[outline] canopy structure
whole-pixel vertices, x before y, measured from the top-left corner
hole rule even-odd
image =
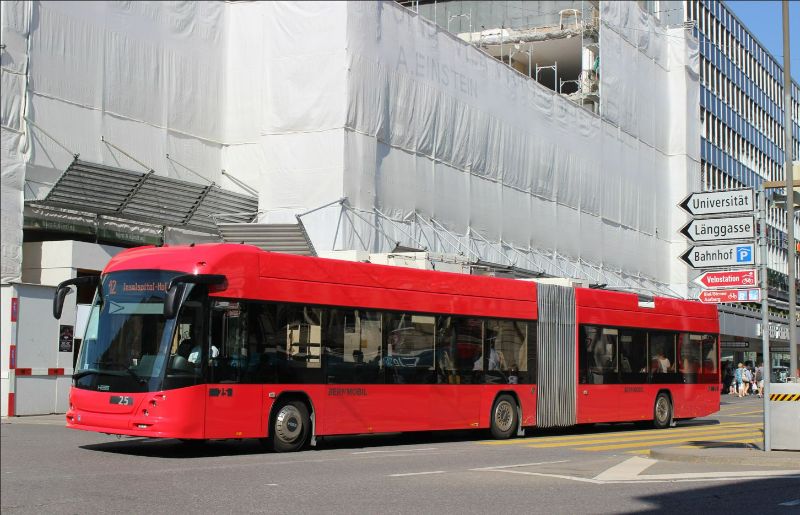
[[[153,170],[143,173],[75,159],[63,173],[44,199],[27,201],[25,205],[63,208],[85,213],[111,216],[120,219],[162,226],[183,228],[208,233],[217,233],[216,218],[222,216],[229,222],[250,222],[255,218],[258,208],[258,198],[224,190],[213,183],[205,185],[159,176]]]

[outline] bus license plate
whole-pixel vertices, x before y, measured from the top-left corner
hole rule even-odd
[[[110,396],[110,403],[112,404],[125,406],[129,406],[133,404],[133,397],[129,396]]]

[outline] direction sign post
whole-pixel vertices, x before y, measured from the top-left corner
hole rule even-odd
[[[694,219],[682,228],[680,232],[691,241],[696,242],[706,242],[732,240],[747,239],[751,239],[755,237],[755,222],[753,216],[744,216],[742,217],[733,217],[698,219]]]
[[[753,287],[757,285],[757,274],[756,269],[748,269],[744,270],[705,272],[693,281],[709,289],[730,288]]]
[[[690,247],[681,257],[682,260],[692,267],[697,269],[702,268],[711,268],[745,266],[752,266],[754,263],[754,243],[740,243],[738,244],[714,245],[694,246]]]
[[[753,189],[741,189],[737,190],[729,190],[699,193],[692,193],[678,205],[691,215],[705,215],[722,214],[745,213],[753,212],[754,208],[754,194]]]
[[[702,290],[699,296],[699,300],[704,303],[720,303],[743,302],[760,302],[761,298],[759,287],[748,289],[736,289]]]

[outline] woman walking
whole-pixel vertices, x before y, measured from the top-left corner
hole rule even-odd
[[[744,393],[743,375],[744,365],[740,362],[735,372],[735,379],[737,387],[738,397],[743,397]]]

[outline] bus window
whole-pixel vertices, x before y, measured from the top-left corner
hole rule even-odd
[[[679,351],[680,359],[678,363],[678,370],[682,375],[683,383],[694,383],[698,382],[698,375],[701,371],[702,359],[701,355],[702,351],[702,336],[697,334],[692,334],[682,333],[679,339]]]
[[[324,316],[328,316],[329,311],[307,306],[295,305],[278,305],[278,338],[279,352],[278,381],[283,383],[302,384],[318,384],[323,383],[321,356],[322,332],[322,320]],[[279,363],[283,359],[283,364]]]
[[[532,379],[528,372],[529,360],[528,355],[527,332],[528,324],[524,322],[505,320],[487,320],[485,325],[484,344],[486,359],[485,383],[498,383],[515,384],[520,382],[520,376],[524,382]]]
[[[673,376],[676,370],[675,363],[675,358],[676,334],[653,331],[649,332],[648,355],[650,360],[649,369],[652,382],[657,383],[665,383],[678,382],[678,378]]]
[[[718,382],[718,358],[716,336],[709,334],[705,334],[701,336],[702,357],[703,361],[702,366],[702,370],[703,378],[701,382],[709,384],[714,384]]]
[[[646,333],[643,331],[628,329],[620,329],[619,352],[620,383],[628,384],[640,384],[646,382],[648,369]]]
[[[238,383],[242,379],[247,352],[247,342],[245,338],[247,329],[246,316],[246,311],[244,303],[233,301],[217,301],[212,302],[211,311],[211,339],[210,346],[206,349],[209,365],[209,382],[214,383]]]
[[[581,327],[581,339],[583,343],[580,348],[581,373],[586,384],[614,384],[619,382],[617,354],[619,335],[619,330],[586,325]]]
[[[482,323],[481,319],[445,316],[437,317],[436,358],[437,383],[448,384],[483,384],[484,359],[482,349]]]
[[[325,375],[327,384],[383,384],[383,361],[381,351],[381,313],[356,310],[334,309],[327,316],[323,336]]]
[[[202,346],[204,339],[204,319],[203,298],[206,292],[201,288],[195,288],[183,305],[177,319],[176,331],[172,341],[165,379],[165,389],[189,386],[202,382],[203,363],[202,358]]]
[[[428,384],[435,383],[434,362],[434,341],[435,317],[424,315],[388,313],[383,316],[385,347],[384,355],[385,377],[385,383],[422,384]]]

